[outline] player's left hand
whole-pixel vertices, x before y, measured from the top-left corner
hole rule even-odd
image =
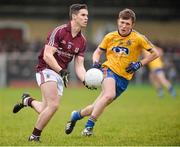
[[[66,70],[63,69],[59,71],[59,75],[62,77],[64,84],[64,85],[67,89],[68,78],[69,74],[70,73]]]
[[[97,62],[94,62],[92,68],[95,68],[100,69],[101,67],[101,63]]]
[[[138,62],[134,62],[130,63],[128,67],[126,68],[126,72],[130,73],[131,74],[135,72],[141,67],[142,67],[142,64],[139,60]]]

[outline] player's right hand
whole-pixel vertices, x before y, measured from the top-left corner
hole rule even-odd
[[[64,84],[65,87],[67,87],[68,80],[69,72],[66,70],[63,69],[59,71],[59,75],[62,77]]]
[[[92,86],[88,86],[85,82],[84,80],[83,82],[84,86],[89,89],[92,90],[97,90],[97,88]]]

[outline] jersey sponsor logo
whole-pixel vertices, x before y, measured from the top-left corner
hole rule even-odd
[[[57,51],[58,56],[63,56],[68,58],[72,58],[73,56],[73,54],[66,52],[58,50]]]
[[[123,54],[128,55],[129,53],[129,49],[124,47],[122,47],[116,46],[118,47],[114,47],[113,46],[112,51],[119,54]]]

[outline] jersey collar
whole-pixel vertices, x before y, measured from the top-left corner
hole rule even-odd
[[[126,37],[130,35],[132,31],[132,28],[131,30],[127,35],[123,36],[122,36],[119,31],[118,29],[118,34],[122,37]]]

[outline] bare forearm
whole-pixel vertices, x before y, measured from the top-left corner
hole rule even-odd
[[[82,83],[84,81],[84,77],[86,72],[84,65],[84,57],[78,56],[75,57],[75,62],[74,66],[75,68],[76,74],[80,81],[81,79]]]
[[[86,71],[84,67],[83,65],[83,67],[81,66],[77,68],[76,69],[76,73],[79,79],[79,80],[84,81],[84,78]]]
[[[62,68],[59,66],[53,55],[47,54],[49,55],[45,55],[43,59],[44,59],[47,64],[55,71],[58,73]]]
[[[59,66],[55,58],[53,57],[55,56],[53,56],[57,49],[54,47],[46,45],[45,48],[43,58],[46,63],[55,71],[58,73],[62,68]]]
[[[150,54],[149,54],[144,58],[141,60],[142,65],[145,65],[150,62],[159,57],[159,54],[157,50],[155,49],[153,49]]]
[[[92,58],[93,63],[101,61],[100,60],[100,58],[103,51],[99,48],[97,48],[94,52]]]
[[[92,59],[93,63],[98,62],[99,62],[100,58],[99,54],[95,54],[95,52],[92,57]]]
[[[46,56],[44,60],[45,60],[45,61],[54,71],[58,72],[62,69],[58,64],[56,60],[55,61],[54,57],[50,56]]]

